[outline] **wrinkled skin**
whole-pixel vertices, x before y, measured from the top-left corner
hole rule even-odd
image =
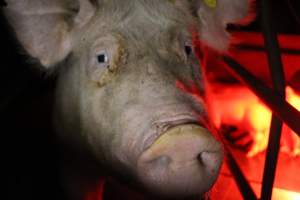
[[[82,0],[78,1],[48,1],[28,0],[23,2],[10,0],[5,12],[16,33],[17,37],[30,55],[38,60],[45,68],[50,69],[59,62],[56,94],[55,125],[60,138],[76,148],[90,153],[99,162],[121,175],[135,181],[143,188],[151,193],[164,197],[184,197],[202,194],[210,189],[216,179],[222,160],[221,146],[209,132],[209,119],[205,107],[205,93],[203,77],[197,58],[193,49],[193,33],[199,32],[203,43],[221,51],[227,49],[228,35],[224,28],[227,23],[240,21],[248,11],[248,2],[221,0],[215,7],[202,1],[121,0],[93,1]],[[191,95],[178,88],[178,84],[187,88],[194,87],[200,96]]]

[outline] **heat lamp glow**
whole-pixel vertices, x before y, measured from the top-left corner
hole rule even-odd
[[[273,190],[272,200],[300,200],[300,193],[294,192],[295,191],[290,191],[283,189],[274,187]]]
[[[249,132],[248,137],[252,138],[253,144],[247,154],[249,156],[253,156],[265,150],[267,146],[271,119],[271,112],[249,89],[244,86],[233,86],[227,87],[223,85],[215,84],[211,86],[211,91],[208,97],[210,103],[209,106],[213,121],[217,128],[220,128],[222,124],[237,126],[237,130],[241,132]],[[281,141],[281,151],[287,152],[291,155],[295,156],[300,155],[300,140],[293,131],[292,131],[284,124]],[[300,95],[297,95],[295,91],[290,87],[286,88],[287,101],[297,109],[300,110]]]
[[[101,178],[97,184],[96,184],[94,188],[90,188],[92,189],[88,192],[87,193],[84,199],[85,200],[103,200],[104,187],[105,183],[105,178],[102,179]]]

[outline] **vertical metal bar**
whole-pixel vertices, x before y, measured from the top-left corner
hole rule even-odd
[[[272,15],[271,9],[272,9],[270,0],[261,0],[261,20],[262,30],[265,42],[268,57],[269,65],[269,69],[272,76],[273,87],[276,92],[285,100],[285,81],[280,49],[278,40],[276,32],[274,29],[274,20],[271,19]],[[274,182],[279,150],[280,144],[280,140],[282,129],[282,121],[273,114],[272,118],[268,145],[263,177],[262,189],[261,194],[261,200],[270,200],[272,196],[272,191]]]

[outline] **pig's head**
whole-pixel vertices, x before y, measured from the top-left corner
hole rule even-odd
[[[30,56],[37,59],[45,69],[50,70],[55,66],[59,72],[57,87],[55,119],[57,128],[64,138],[79,145],[86,144],[99,161],[127,176],[131,176],[150,191],[165,196],[186,196],[204,193],[212,186],[217,176],[222,160],[221,146],[210,133],[208,116],[205,108],[203,75],[194,51],[191,30],[198,32],[204,43],[218,50],[226,50],[229,36],[225,30],[227,23],[240,21],[248,11],[248,0],[240,0],[109,0],[7,0],[8,6],[3,10],[14,29],[17,37]],[[186,88],[195,88],[201,95],[196,97],[181,90],[182,86]]]

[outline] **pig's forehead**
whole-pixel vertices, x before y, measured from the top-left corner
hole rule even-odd
[[[172,29],[181,29],[183,30],[198,23],[197,18],[192,16],[192,13],[188,9],[180,8],[174,4],[172,0],[108,0],[99,7],[95,16],[89,26],[89,29],[97,29],[98,31],[94,30],[88,32],[94,33],[96,37],[98,33],[103,34],[115,31],[127,34],[133,34],[137,36],[149,37],[157,32],[163,32]]]

